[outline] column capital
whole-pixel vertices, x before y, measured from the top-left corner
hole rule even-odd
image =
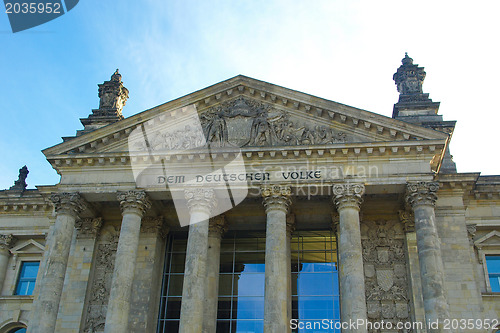
[[[425,205],[434,207],[437,199],[437,192],[439,188],[439,183],[435,182],[422,182],[415,182],[407,183],[405,200],[408,205],[413,208],[420,205]]]
[[[415,224],[414,215],[413,211],[409,210],[399,210],[398,212],[400,221],[402,222],[403,226],[405,232],[414,232],[415,230]]]
[[[96,238],[99,232],[103,222],[101,217],[97,218],[91,218],[79,219],[75,222],[75,226],[77,230],[77,238]]]
[[[7,251],[11,249],[9,248],[13,245],[16,240],[16,238],[10,234],[0,234],[0,250],[5,250]]]
[[[151,207],[151,203],[145,191],[139,190],[131,190],[124,192],[118,192],[117,195],[118,200],[120,203],[121,210],[123,216],[127,212],[134,212],[142,217],[147,210]]]
[[[291,205],[291,187],[287,185],[265,185],[261,187],[261,191],[263,199],[263,203],[266,211],[266,213],[271,210],[283,210],[286,214],[289,210]]]
[[[219,216],[211,217],[209,220],[209,235],[215,236],[221,238],[223,234],[227,231],[227,223],[225,217],[225,215],[217,215]]]
[[[356,208],[359,212],[361,204],[363,200],[362,197],[365,191],[365,187],[363,184],[355,183],[346,183],[342,184],[337,184],[333,185],[333,201],[339,211],[344,208]]]
[[[50,200],[55,208],[56,214],[66,214],[74,216],[76,218],[78,218],[79,214],[88,207],[87,202],[83,199],[79,193],[75,192],[71,193],[64,192],[62,193],[55,193],[51,194]]]
[[[169,231],[169,227],[164,224],[164,220],[163,216],[160,216],[156,217],[145,217],[142,219],[141,226],[141,233],[151,233],[158,234],[161,238],[165,238]]]
[[[186,188],[184,191],[185,197],[190,213],[192,213],[195,211],[201,211],[206,213],[210,215],[215,207],[217,207],[217,201],[214,189],[206,188]]]

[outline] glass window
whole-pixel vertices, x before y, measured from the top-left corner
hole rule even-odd
[[[486,257],[486,261],[488,273],[488,276],[492,292],[500,292],[500,255],[487,255]]]
[[[265,254],[265,234],[261,232],[227,233],[221,241],[218,306],[217,317],[217,332],[240,333],[263,333],[264,329]],[[337,262],[336,239],[330,231],[312,232],[296,232],[291,241],[291,248],[292,318],[302,321],[329,319],[336,321],[340,321],[339,289]],[[179,234],[171,233],[167,247],[160,308],[158,332],[178,332],[179,327],[187,234]],[[307,331],[301,330],[294,330],[301,333]],[[322,329],[321,333],[330,332]]]
[[[265,238],[263,233],[233,233],[225,236],[222,240],[221,245],[218,310],[217,321],[217,332],[263,332],[265,275]]]
[[[315,321],[326,319],[336,321],[340,321],[339,287],[337,265],[336,239],[330,231],[318,232],[304,231],[295,233],[292,240],[292,319],[297,319],[302,322]],[[301,330],[297,329],[292,332],[306,332],[306,329]],[[333,330],[324,329],[320,332],[333,332]]]
[[[16,295],[32,295],[34,289],[39,267],[39,262],[22,262],[18,281],[16,289]]]
[[[160,303],[160,308],[158,332],[178,332],[179,328],[183,283],[184,277],[185,255],[187,243],[187,233],[178,234],[172,233],[169,237],[166,249],[166,254],[163,278],[162,293]]]

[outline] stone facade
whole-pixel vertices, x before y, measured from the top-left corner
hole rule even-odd
[[[493,332],[476,325],[500,318],[500,293],[492,289],[487,263],[489,256],[500,256],[500,176],[482,176],[478,173],[457,173],[448,148],[455,124],[438,116],[439,103],[432,102],[423,91],[425,72],[406,55],[394,78],[401,96],[390,118],[242,76],[236,77],[123,120],[121,111],[129,95],[117,72],[99,87],[100,107],[81,123],[86,127],[75,136],[42,152],[61,176],[60,184],[26,189],[27,168],[23,167],[13,187],[0,193],[0,333],[27,326],[29,332],[156,332],[160,319],[175,317],[181,332],[218,332],[218,291],[221,274],[222,242],[227,235],[262,233],[266,238],[261,252],[265,259],[262,329],[255,332],[292,332],[289,322],[297,312],[296,277],[290,269],[295,264],[293,236],[305,231],[332,231],[337,247],[333,261],[338,268],[340,321],[363,319],[372,324],[383,321],[404,324],[433,322],[437,325],[396,329],[345,328],[343,332],[444,332],[454,319],[473,319],[476,326],[452,331]],[[163,296],[170,289],[164,271],[173,235],[186,235],[183,286],[173,292],[183,301],[177,310],[166,313]],[[186,179],[211,181],[210,187],[169,187],[163,183],[147,188],[136,187],[137,163],[161,166],[140,172],[149,176],[167,166]],[[16,295],[22,268],[25,262],[41,262],[32,295]],[[168,125],[176,121],[179,131],[152,136],[142,144],[130,146],[129,136],[137,129]],[[188,106],[196,108],[200,127],[186,126],[182,116]],[[178,224],[176,194],[193,223],[185,228]],[[246,199],[233,207],[227,193],[247,191]],[[231,162],[239,156],[246,166],[245,173],[232,172]],[[204,168],[211,170],[225,169],[218,177],[195,173]],[[233,274],[244,273],[245,265],[234,263]],[[162,174],[165,183],[181,179]],[[244,180],[233,187],[232,180]]]

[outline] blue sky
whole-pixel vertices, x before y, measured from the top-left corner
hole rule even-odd
[[[129,116],[239,74],[245,75],[388,116],[398,96],[392,77],[406,51],[427,73],[424,89],[434,101],[441,101],[440,113],[447,120],[458,120],[451,147],[459,172],[481,172],[485,174],[500,174],[497,135],[500,110],[497,102],[500,68],[497,64],[500,2],[496,1],[471,2],[447,1],[299,1],[119,1],[82,0],[72,11],[39,27],[13,34],[4,11],[0,14],[0,157],[0,189],[10,187],[17,178],[19,168],[26,164],[30,171],[28,178],[29,187],[57,183],[59,178],[40,151],[61,142],[61,137],[74,135],[83,126],[78,122],[98,106],[97,84],[109,79],[115,69],[119,67],[125,85],[130,91],[130,97],[123,114]]]

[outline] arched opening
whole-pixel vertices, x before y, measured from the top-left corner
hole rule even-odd
[[[12,329],[7,332],[9,333],[24,333],[28,330],[24,327],[15,327],[17,328],[12,328]]]

